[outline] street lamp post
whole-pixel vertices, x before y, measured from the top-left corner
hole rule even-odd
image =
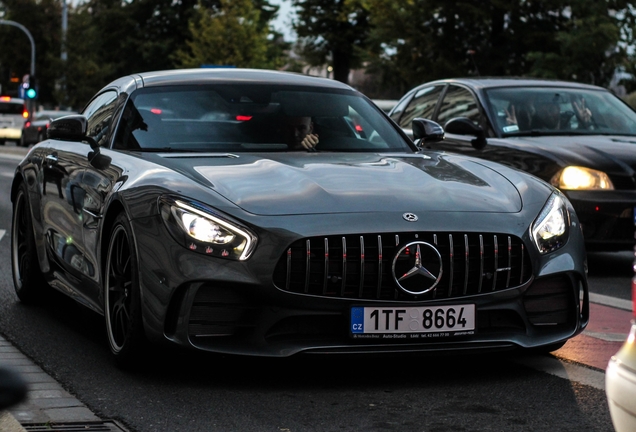
[[[13,21],[0,19],[0,25],[8,25],[16,27],[23,31],[27,36],[30,42],[31,46],[31,56],[30,73],[30,77],[35,77],[35,45],[34,40],[31,34],[26,27],[19,23]],[[33,112],[33,106],[28,106],[29,112]]]

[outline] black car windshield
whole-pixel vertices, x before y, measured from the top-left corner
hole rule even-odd
[[[115,148],[140,151],[211,152],[264,152],[304,150],[298,143],[304,133],[317,135],[318,143],[315,147],[316,151],[392,152],[413,151],[406,140],[377,108],[355,92],[320,88],[262,84],[241,84],[169,86],[145,88],[134,92],[125,106],[115,140]]]
[[[510,87],[506,88],[487,89],[486,93],[493,122],[499,133],[505,136],[571,134],[636,135],[636,113],[618,98],[609,92],[579,88],[535,87]]]

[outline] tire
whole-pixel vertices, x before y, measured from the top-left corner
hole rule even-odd
[[[20,147],[26,147],[27,145],[24,135],[24,132],[23,132],[20,139],[19,144]]]
[[[40,298],[46,286],[46,283],[40,269],[36,249],[31,213],[28,201],[28,191],[25,183],[20,183],[13,205],[11,244],[11,256],[13,280],[15,291],[21,302],[32,303]]]
[[[106,325],[107,336],[115,364],[122,368],[128,368],[139,364],[146,345],[146,340],[143,328],[138,270],[138,266],[131,226],[123,213],[117,216],[111,229],[106,257],[106,266],[104,272],[104,313]]]

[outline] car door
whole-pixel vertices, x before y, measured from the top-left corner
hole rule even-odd
[[[408,136],[412,138],[412,119],[418,118],[432,119],[434,113],[439,99],[445,87],[444,83],[439,85],[433,85],[424,87],[415,91],[413,97],[409,100],[407,105],[402,103],[395,107],[391,114],[391,118],[406,132]]]
[[[82,142],[50,141],[44,160],[42,195],[44,201],[47,236],[56,261],[64,271],[64,275],[58,275],[55,282],[69,287],[79,301],[98,310],[99,277],[95,251],[86,246],[86,231],[91,229],[99,215],[94,212],[92,195],[92,191],[95,186],[94,177],[87,172],[95,153],[89,144]],[[116,91],[108,91],[95,97],[84,111],[88,125],[87,134],[98,141],[107,139],[111,121],[117,98]]]
[[[429,118],[444,126],[449,120],[460,117],[467,118],[475,124],[487,129],[487,121],[476,97],[470,90],[462,86],[450,84],[446,89],[438,105],[436,113]],[[483,151],[474,149],[472,142],[475,136],[454,134],[446,132],[445,139],[438,142],[426,144],[426,148],[475,155],[473,156],[483,157]]]

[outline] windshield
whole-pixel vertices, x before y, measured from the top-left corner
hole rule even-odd
[[[24,110],[24,106],[22,103],[6,102],[0,102],[0,115],[18,115],[22,116]]]
[[[503,136],[528,135],[578,134],[636,135],[636,113],[610,92],[571,88],[539,87],[513,88],[500,88],[487,90],[486,93],[492,118],[496,119],[494,125]]]
[[[375,106],[354,92],[292,86],[241,84],[226,84],[222,85],[157,87],[138,90],[132,94],[124,110],[115,141],[115,148],[148,151],[193,151],[212,152],[223,151],[240,152],[244,151],[261,152],[307,150],[300,143],[308,134],[316,137],[315,151],[388,152],[412,151],[407,142]]]

